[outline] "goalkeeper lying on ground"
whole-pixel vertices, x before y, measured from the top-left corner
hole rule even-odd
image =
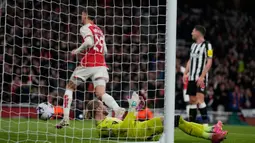
[[[96,120],[96,124],[100,137],[105,138],[105,137],[129,139],[144,140],[156,140],[163,132],[163,125],[164,117],[159,117],[153,118],[149,120],[141,122],[136,120],[136,110],[140,102],[138,94],[134,92],[131,99],[128,100],[129,104],[129,111],[126,117],[122,120],[116,119],[118,118],[107,117],[108,113],[105,107],[102,102],[98,100],[94,100],[90,101],[87,105],[87,109],[86,118],[92,118]],[[175,127],[177,127],[184,132],[192,136],[206,139],[210,140],[214,143],[219,142],[225,139],[227,132],[222,130],[222,123],[219,121],[216,125],[212,126],[206,126],[191,122],[186,122],[181,116],[177,115],[175,117]]]

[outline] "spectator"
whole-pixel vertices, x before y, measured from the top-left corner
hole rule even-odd
[[[229,107],[231,111],[236,112],[240,111],[241,107],[242,108],[244,100],[242,90],[238,85],[236,85],[233,92],[229,94]]]

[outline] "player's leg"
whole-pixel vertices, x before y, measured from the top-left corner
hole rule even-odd
[[[206,92],[206,84],[204,84],[199,87],[197,87],[197,91],[196,95],[198,103],[198,108],[200,112],[203,122],[203,123],[208,124],[209,120],[208,117],[206,104],[204,100]],[[203,82],[206,83],[206,80]]]
[[[189,95],[187,93],[187,86],[184,90],[183,88],[183,98],[186,105],[186,112],[189,117],[189,109],[190,111],[189,104],[189,100],[190,102]]]
[[[211,139],[212,137],[212,133],[209,133],[205,132],[204,126],[193,122],[189,122],[184,120],[180,115],[176,115],[175,118],[175,125],[173,126],[177,127],[184,132],[192,136],[198,137],[206,139]]]
[[[181,116],[175,116],[175,126],[182,130],[184,132],[192,136],[198,137],[214,141],[220,141],[224,139],[226,134],[228,133],[226,132],[211,133],[205,132],[204,127],[205,126],[201,125],[198,124],[185,121]]]
[[[108,81],[109,77],[108,72],[106,67],[98,67],[93,69],[94,71],[93,76],[92,74],[92,79],[95,89],[95,93],[98,99],[102,100],[108,107],[114,110],[115,114],[116,117],[121,118],[122,118],[123,114],[125,113],[125,109],[120,107],[119,106],[113,97],[105,92],[106,90],[106,84]]]
[[[76,88],[75,82],[74,84],[72,81],[68,81],[70,82],[66,85],[66,90],[64,95],[63,98],[63,106],[64,116],[60,123],[55,126],[58,128],[62,128],[64,126],[68,126],[69,124],[69,118],[71,105],[73,96],[73,92]]]
[[[222,132],[222,127],[223,125],[221,121],[218,121],[217,124],[216,124],[212,126],[205,125],[192,122],[190,122],[190,124],[194,124],[193,125],[198,127],[199,128],[203,129],[205,132],[212,133],[217,133]]]
[[[199,126],[196,126],[190,122],[185,121],[182,117],[177,115],[176,117],[175,115],[175,127],[178,127],[180,129],[184,132],[192,136],[206,138],[204,139],[209,139],[211,135],[211,134],[204,132],[204,131],[203,127]]]
[[[65,126],[68,126],[69,124],[69,118],[71,105],[73,97],[73,93],[78,85],[82,83],[84,79],[85,80],[86,80],[85,78],[81,79],[78,77],[81,73],[85,73],[86,75],[85,69],[81,67],[77,67],[71,76],[69,82],[66,86],[65,95],[64,93],[63,100],[63,105],[64,115],[63,120],[61,120],[59,124],[56,125],[57,128],[60,129]]]
[[[124,119],[123,120],[123,121],[120,127],[123,129],[126,128],[126,129],[133,128],[136,126],[133,124],[136,119],[137,110],[136,110],[139,105],[140,101],[139,95],[135,92],[133,92],[132,96],[129,100],[128,98],[129,107],[128,112]]]
[[[197,99],[196,94],[197,90],[196,92],[197,88],[196,83],[195,81],[190,81],[189,80],[187,89],[187,93],[189,96],[189,105],[190,103],[189,108],[189,121],[194,122],[196,121],[197,111]]]
[[[196,96],[197,98],[198,104],[198,108],[202,117],[203,123],[206,123],[207,125],[208,121],[208,117],[206,104],[204,100],[204,93],[200,92],[198,92]]]
[[[63,118],[67,120],[69,120],[70,110],[73,97],[73,90],[74,92],[76,88],[76,84],[74,82],[70,81],[69,82],[66,86],[66,90],[63,98],[63,104],[64,116]]]
[[[197,110],[197,97],[192,95],[190,95],[189,108],[189,121],[194,122],[196,122]]]
[[[121,109],[113,97],[105,92],[105,85],[101,85],[106,83],[107,82],[103,79],[98,79],[94,81],[95,89],[95,93],[97,98],[103,101],[108,107],[112,109],[116,112],[120,110],[118,109]],[[125,111],[124,110],[122,114],[124,114]]]

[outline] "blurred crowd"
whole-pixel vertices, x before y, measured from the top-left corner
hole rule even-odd
[[[82,38],[79,34],[81,14],[82,6],[91,5],[95,5],[94,1],[88,5],[85,1],[80,1],[78,6],[77,1],[61,0],[62,1],[15,1],[7,1],[7,8],[6,23],[4,12],[1,19],[2,25],[6,24],[6,39],[5,54],[3,96],[4,102],[23,103],[33,103],[44,102],[50,99],[55,104],[61,104],[61,99],[57,97],[63,96],[66,83],[75,67],[79,65],[80,56],[75,57],[71,56],[70,51],[78,47],[81,43]],[[107,92],[113,96],[123,106],[127,104],[126,100],[131,90],[145,89],[148,93],[148,99],[152,99],[151,105],[157,96],[163,101],[163,92],[158,96],[156,94],[159,90],[163,91],[164,64],[164,48],[165,16],[157,16],[160,15],[165,15],[165,3],[158,7],[156,2],[148,4],[148,1],[121,1],[105,1],[103,0],[96,3],[97,16],[95,21],[105,33],[108,51],[106,59],[110,75],[110,82],[107,86]],[[86,84],[79,86],[74,99],[74,103],[91,99],[94,97],[93,92],[93,86],[89,80]],[[4,33],[4,26],[2,26],[2,32]],[[2,36],[2,46],[4,41]]]
[[[113,96],[123,107],[127,106],[126,100],[132,91],[140,91],[147,99],[147,106],[153,108],[162,108],[164,104],[165,35],[165,16],[166,10],[165,1],[135,1],[125,0],[121,1],[115,0],[103,0],[93,1],[89,4],[85,1],[56,0],[37,1],[7,0],[7,14],[2,9],[0,33],[6,32],[6,41],[0,36],[0,48],[2,54],[5,46],[5,56],[1,55],[1,64],[4,59],[3,103],[25,103],[36,104],[50,100],[55,105],[61,105],[61,99],[64,93],[66,83],[75,67],[79,65],[80,56],[71,56],[70,51],[78,47],[81,43],[82,38],[79,34],[81,9],[86,5],[96,5],[97,15],[96,22],[105,33],[108,52],[106,56],[106,60],[109,67],[110,81],[107,85],[107,92]],[[255,50],[254,46],[255,32],[255,19],[247,13],[240,11],[236,11],[230,8],[226,10],[220,2],[215,6],[206,5],[202,8],[185,5],[178,6],[177,36],[178,40],[177,49],[176,88],[176,109],[185,109],[182,93],[182,74],[179,69],[188,61],[191,41],[190,34],[194,25],[199,24],[204,25],[207,29],[206,39],[210,41],[214,48],[214,60],[212,69],[210,73],[210,81],[207,93],[207,103],[213,110],[217,110],[219,106],[223,106],[225,111],[238,111],[242,108],[255,108]],[[92,83],[89,81],[84,84],[80,85],[74,95],[74,106],[82,110],[85,102],[94,97]]]
[[[199,7],[193,8],[186,4],[179,8],[178,15],[178,39],[185,39],[186,42],[191,42],[190,37],[190,32],[194,26],[198,23],[205,26],[207,29],[206,39],[212,43],[214,51],[213,65],[210,74],[209,85],[207,89],[207,101],[209,106],[214,110],[239,111],[243,108],[255,108],[255,50],[254,45],[255,47],[255,24],[254,13],[244,12],[228,5],[222,1],[218,1],[214,6],[208,4],[199,9]],[[187,60],[188,54],[187,50],[178,50],[177,53],[178,62],[176,67],[183,65]],[[181,84],[181,74],[178,74],[177,82],[178,86],[177,87],[180,94],[182,89]]]

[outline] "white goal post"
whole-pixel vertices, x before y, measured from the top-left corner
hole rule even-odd
[[[165,72],[166,70],[165,79],[165,130],[165,143],[173,143],[174,141],[174,128],[175,102],[175,84],[176,54],[176,32],[177,28],[176,24],[177,20],[177,0],[169,0],[167,1],[166,12],[166,67]]]
[[[89,142],[91,143],[100,141],[96,133],[95,122],[91,120],[83,120],[83,113],[87,102],[95,97],[93,93],[93,86],[90,80],[79,86],[73,96],[71,115],[72,120],[70,126],[62,130],[57,130],[53,127],[60,121],[54,119],[47,121],[42,121],[37,119],[35,107],[40,103],[45,102],[49,102],[59,109],[60,115],[65,87],[75,67],[79,65],[80,57],[71,56],[71,51],[76,48],[83,42],[79,32],[81,26],[81,9],[87,6],[93,7],[98,12],[94,22],[104,31],[108,52],[106,56],[106,61],[109,68],[109,75],[110,79],[106,89],[109,94],[113,96],[120,106],[127,108],[128,106],[127,99],[133,91],[139,91],[146,99],[146,106],[157,116],[165,115],[165,134],[167,134],[165,140],[170,143],[174,138],[174,128],[175,62],[176,32],[176,26],[177,0],[0,0],[1,15],[0,22],[0,32],[4,33],[0,38],[1,57],[2,77],[1,83],[0,122],[0,142],[66,142],[64,143]],[[129,142],[129,140],[121,138],[111,140],[107,138],[101,142]]]

